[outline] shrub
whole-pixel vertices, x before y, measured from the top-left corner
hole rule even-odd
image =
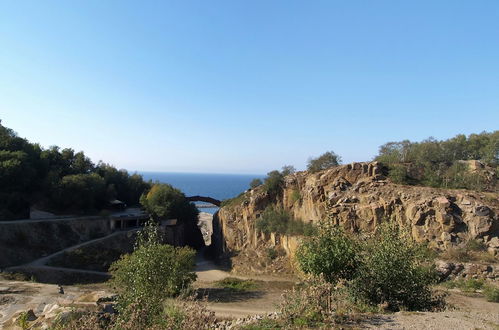
[[[463,280],[465,279],[460,279],[458,280],[445,282],[444,285],[448,288],[458,288],[463,291],[468,292],[475,292],[482,289],[484,286],[484,281],[479,279],[471,279]]]
[[[228,277],[226,278],[215,282],[215,286],[230,289],[236,291],[246,291],[252,289],[256,287],[256,283],[254,281],[250,280],[244,280],[237,278],[232,277]]]
[[[156,219],[177,219],[180,221],[197,221],[198,211],[194,204],[188,201],[184,194],[179,190],[168,184],[154,184],[147,194],[141,195],[140,202],[149,214]]]
[[[284,292],[282,301],[279,307],[282,319],[288,327],[284,328],[292,328],[296,327],[300,328],[323,327],[334,324],[344,324],[358,319],[358,313],[368,311],[364,306],[355,304],[349,296],[348,292],[344,286],[336,286],[320,277],[316,277],[306,280],[301,286],[297,287],[292,290]]]
[[[300,269],[307,274],[322,275],[329,282],[334,284],[341,279],[349,280],[354,278],[360,259],[360,250],[359,245],[355,239],[349,235],[340,227],[331,225],[326,223],[322,223],[319,228],[319,235],[311,238],[302,243],[296,252],[296,256]]]
[[[292,235],[310,235],[314,232],[314,228],[312,224],[303,222],[295,219],[286,211],[273,206],[269,206],[264,211],[260,217],[256,222],[256,228],[261,231],[268,234],[273,233]]]
[[[296,170],[294,166],[290,165],[286,165],[282,167],[281,174],[284,176],[286,176],[296,172]]]
[[[284,184],[283,177],[283,176],[279,171],[275,170],[268,173],[263,185],[265,190],[268,193],[272,196],[276,196],[280,194],[282,192],[283,182]]]
[[[494,287],[491,285],[487,285],[486,287],[485,285],[484,291],[483,291],[487,301],[499,303],[499,289],[498,287]]]
[[[430,267],[424,264],[424,251],[421,246],[414,241],[408,232],[404,231],[394,224],[386,223],[380,227],[370,240],[366,243],[364,257],[355,278],[352,282],[351,289],[352,294],[358,299],[372,305],[387,304],[387,308],[391,310],[407,309],[412,310],[428,310],[439,307],[444,303],[441,299],[433,296],[430,286],[436,282],[437,278],[433,263],[429,263]]]
[[[296,202],[301,200],[301,196],[300,191],[296,190],[293,190],[290,196],[290,199],[292,203],[296,203]]]
[[[253,179],[250,183],[250,188],[253,189],[263,184],[262,180],[257,178]]]
[[[332,151],[328,152],[327,152],[316,158],[310,158],[308,161],[307,170],[310,172],[314,173],[331,167],[337,166],[342,163],[341,162],[341,157]]]
[[[195,251],[186,247],[181,248],[160,244],[157,228],[152,226],[146,226],[145,232],[139,235],[134,253],[123,256],[117,261],[111,265],[112,283],[118,291],[118,308],[122,317],[126,317],[131,306],[148,312],[151,316],[158,315],[161,311],[163,301],[167,298],[177,295],[189,286],[197,278],[193,271],[194,265]]]
[[[390,166],[389,167],[389,173],[388,177],[390,178],[393,183],[400,184],[407,184],[408,182],[407,174],[407,170],[405,166],[401,164],[395,164]]]

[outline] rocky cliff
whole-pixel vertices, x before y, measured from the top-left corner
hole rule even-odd
[[[480,239],[485,242],[491,253],[499,253],[499,208],[498,193],[481,193],[464,190],[451,190],[417,186],[396,185],[387,180],[384,166],[376,162],[369,163],[355,163],[336,167],[316,173],[298,172],[285,177],[283,193],[276,198],[271,197],[262,186],[248,191],[221,208],[214,218],[213,231],[213,243],[219,252],[235,251],[256,248],[261,242],[270,239],[255,229],[256,220],[268,205],[275,204],[288,210],[294,217],[303,221],[316,223],[325,218],[354,232],[374,230],[382,221],[395,221],[410,228],[413,236],[417,241],[429,241],[431,246],[442,250],[470,239]]]

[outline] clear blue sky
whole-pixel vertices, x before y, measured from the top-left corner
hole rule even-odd
[[[23,136],[46,147],[53,145],[83,150],[95,161],[102,160],[130,170],[197,172],[264,173],[288,163],[304,169],[308,157],[333,149],[347,162],[369,160],[377,153],[378,146],[389,141],[406,139],[420,140],[430,136],[443,140],[456,134],[499,130],[499,0],[435,1],[236,1],[102,1],[0,1],[0,120]]]

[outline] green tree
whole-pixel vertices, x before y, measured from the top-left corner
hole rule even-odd
[[[329,151],[316,158],[310,158],[308,161],[307,169],[308,171],[313,173],[329,168],[336,166],[337,166],[342,163],[341,162],[341,157],[332,151]]]
[[[282,173],[276,170],[275,170],[268,173],[266,179],[265,177],[264,186],[265,189],[270,195],[275,196],[279,195],[282,191],[283,185],[284,184],[283,177]]]
[[[299,247],[296,253],[296,258],[300,268],[303,272],[317,276],[321,275],[329,282],[334,284],[341,279],[348,280],[353,279],[360,261],[360,247],[357,241],[340,227],[325,222],[320,224],[319,229],[319,234],[304,241]]]
[[[296,172],[296,170],[294,166],[290,165],[286,165],[282,167],[281,174],[284,176],[286,176]]]
[[[154,318],[162,313],[164,301],[169,297],[176,296],[189,287],[196,277],[193,271],[195,263],[195,251],[186,247],[177,247],[161,244],[161,238],[157,227],[153,224],[149,224],[139,233],[134,252],[123,256],[117,261],[111,265],[112,283],[118,291],[118,309],[122,318],[126,318],[133,308],[143,311],[148,321],[153,322]]]
[[[168,184],[154,184],[150,190],[140,198],[140,202],[151,216],[156,219],[177,219],[184,222],[197,222],[198,211],[194,204],[188,201],[184,194],[179,190]]]
[[[263,184],[262,180],[258,178],[253,179],[250,183],[250,188],[253,189]]]
[[[355,297],[372,305],[387,303],[390,310],[398,310],[402,308],[412,310],[430,310],[443,302],[439,299],[435,298],[431,290],[431,285],[435,283],[437,279],[433,264],[423,246],[415,242],[408,231],[402,229],[393,223],[385,223],[379,227],[375,234],[368,240],[364,247],[363,259],[357,271],[356,276],[351,285],[351,290]]]

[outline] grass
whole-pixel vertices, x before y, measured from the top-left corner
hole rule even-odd
[[[248,291],[252,289],[255,289],[257,285],[254,281],[250,280],[243,280],[238,278],[228,277],[224,279],[216,282],[215,281],[215,286],[241,292],[246,291]]]
[[[242,204],[246,199],[246,197],[245,192],[244,192],[233,198],[224,200],[222,201],[220,206],[222,207],[227,206],[234,206]]]
[[[485,282],[483,280],[475,279],[468,279],[466,280],[462,279],[458,279],[460,280],[447,281],[442,284],[445,288],[452,289],[456,288],[462,290],[460,291],[469,292],[476,292],[484,287]]]
[[[499,288],[491,285],[486,285],[483,291],[485,297],[487,301],[499,303]]]
[[[457,280],[449,281],[443,283],[443,286],[449,289],[457,288],[464,292],[469,293],[475,293],[479,292],[483,294],[487,301],[491,302],[495,302],[499,303],[499,287],[487,283],[483,280],[479,279],[468,279],[466,280],[462,279]]]
[[[499,258],[496,257],[486,251],[486,244],[481,240],[474,240],[470,240],[463,245],[456,247],[452,247],[448,249],[441,254],[441,257],[446,260],[456,261],[463,262],[478,262],[495,263],[499,262]]]

